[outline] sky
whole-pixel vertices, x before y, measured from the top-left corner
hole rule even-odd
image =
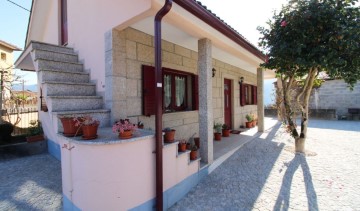
[[[266,26],[266,22],[272,17],[274,10],[280,10],[282,5],[288,1],[286,0],[251,0],[253,1],[245,0],[199,0],[201,3],[231,26],[241,34],[249,41],[257,47],[258,40],[261,35],[256,28],[259,26]],[[25,40],[29,15],[29,12],[9,2],[11,1],[29,10],[31,9],[31,0],[4,0],[0,0],[0,39],[15,45],[23,49],[25,48]],[[34,73],[17,70],[16,73],[22,75],[27,85],[36,84],[36,77]],[[15,59],[16,61],[21,52],[14,52]],[[271,82],[267,81],[265,86]]]

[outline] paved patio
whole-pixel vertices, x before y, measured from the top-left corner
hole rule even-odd
[[[331,121],[311,120],[306,149],[318,154],[314,156],[296,155],[289,150],[294,145],[292,138],[278,125],[242,147],[197,186],[182,200],[169,210],[305,210],[360,210],[360,171],[359,167],[360,161],[360,122],[342,121]]]
[[[39,210],[49,211],[62,210],[62,198],[61,167],[60,162],[48,154],[41,154],[32,156],[0,161],[0,210],[30,210],[41,211]]]
[[[283,132],[279,124],[257,138],[246,143],[218,168],[197,186],[182,200],[170,210],[360,210],[360,171],[358,167],[360,163],[360,122],[342,121],[329,121],[311,120],[308,140],[306,148],[318,155],[310,156],[295,155],[288,150],[293,146],[293,141],[287,134]],[[61,171],[60,162],[47,154],[33,156],[4,161],[0,161],[0,210],[62,210]]]

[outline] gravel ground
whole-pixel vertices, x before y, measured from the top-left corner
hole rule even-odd
[[[330,121],[312,120],[310,126],[306,148],[311,156],[307,156],[292,153],[294,142],[279,125],[243,146],[238,151],[198,185],[183,199],[173,206],[170,210],[283,210],[360,210],[360,160],[360,122],[340,121]]]
[[[38,211],[42,210],[47,211],[58,210],[62,210],[62,194],[61,171],[61,166],[60,162],[48,154],[40,154],[42,155],[37,155],[13,159],[0,162],[0,210],[27,210],[25,211],[33,210]]]

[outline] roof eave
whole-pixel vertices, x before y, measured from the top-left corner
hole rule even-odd
[[[175,4],[176,3],[183,8],[203,21],[211,26],[247,50],[257,57],[264,61],[266,56],[258,49],[246,40],[237,32],[214,15],[208,10],[194,0],[174,0]]]

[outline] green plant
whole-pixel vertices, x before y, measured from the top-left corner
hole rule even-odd
[[[163,129],[163,132],[168,132],[172,131],[172,129],[168,127],[167,127]]]
[[[191,151],[197,151],[198,149],[196,145],[194,145],[191,147]]]
[[[11,140],[11,133],[13,132],[14,128],[14,127],[11,123],[7,122],[4,122],[0,124],[0,143],[1,141],[6,142],[10,142]]]
[[[230,128],[227,124],[223,124],[222,127],[222,129],[227,130],[231,129]]]
[[[213,127],[216,133],[221,133],[222,127],[223,124],[221,123],[214,123],[214,127]]]
[[[28,127],[29,135],[30,136],[40,135],[43,134],[43,129],[40,121],[38,120],[31,120],[29,124],[30,124],[30,125],[29,129]]]
[[[247,121],[250,122],[254,120],[253,117],[253,115],[251,114],[247,114],[246,117]]]

